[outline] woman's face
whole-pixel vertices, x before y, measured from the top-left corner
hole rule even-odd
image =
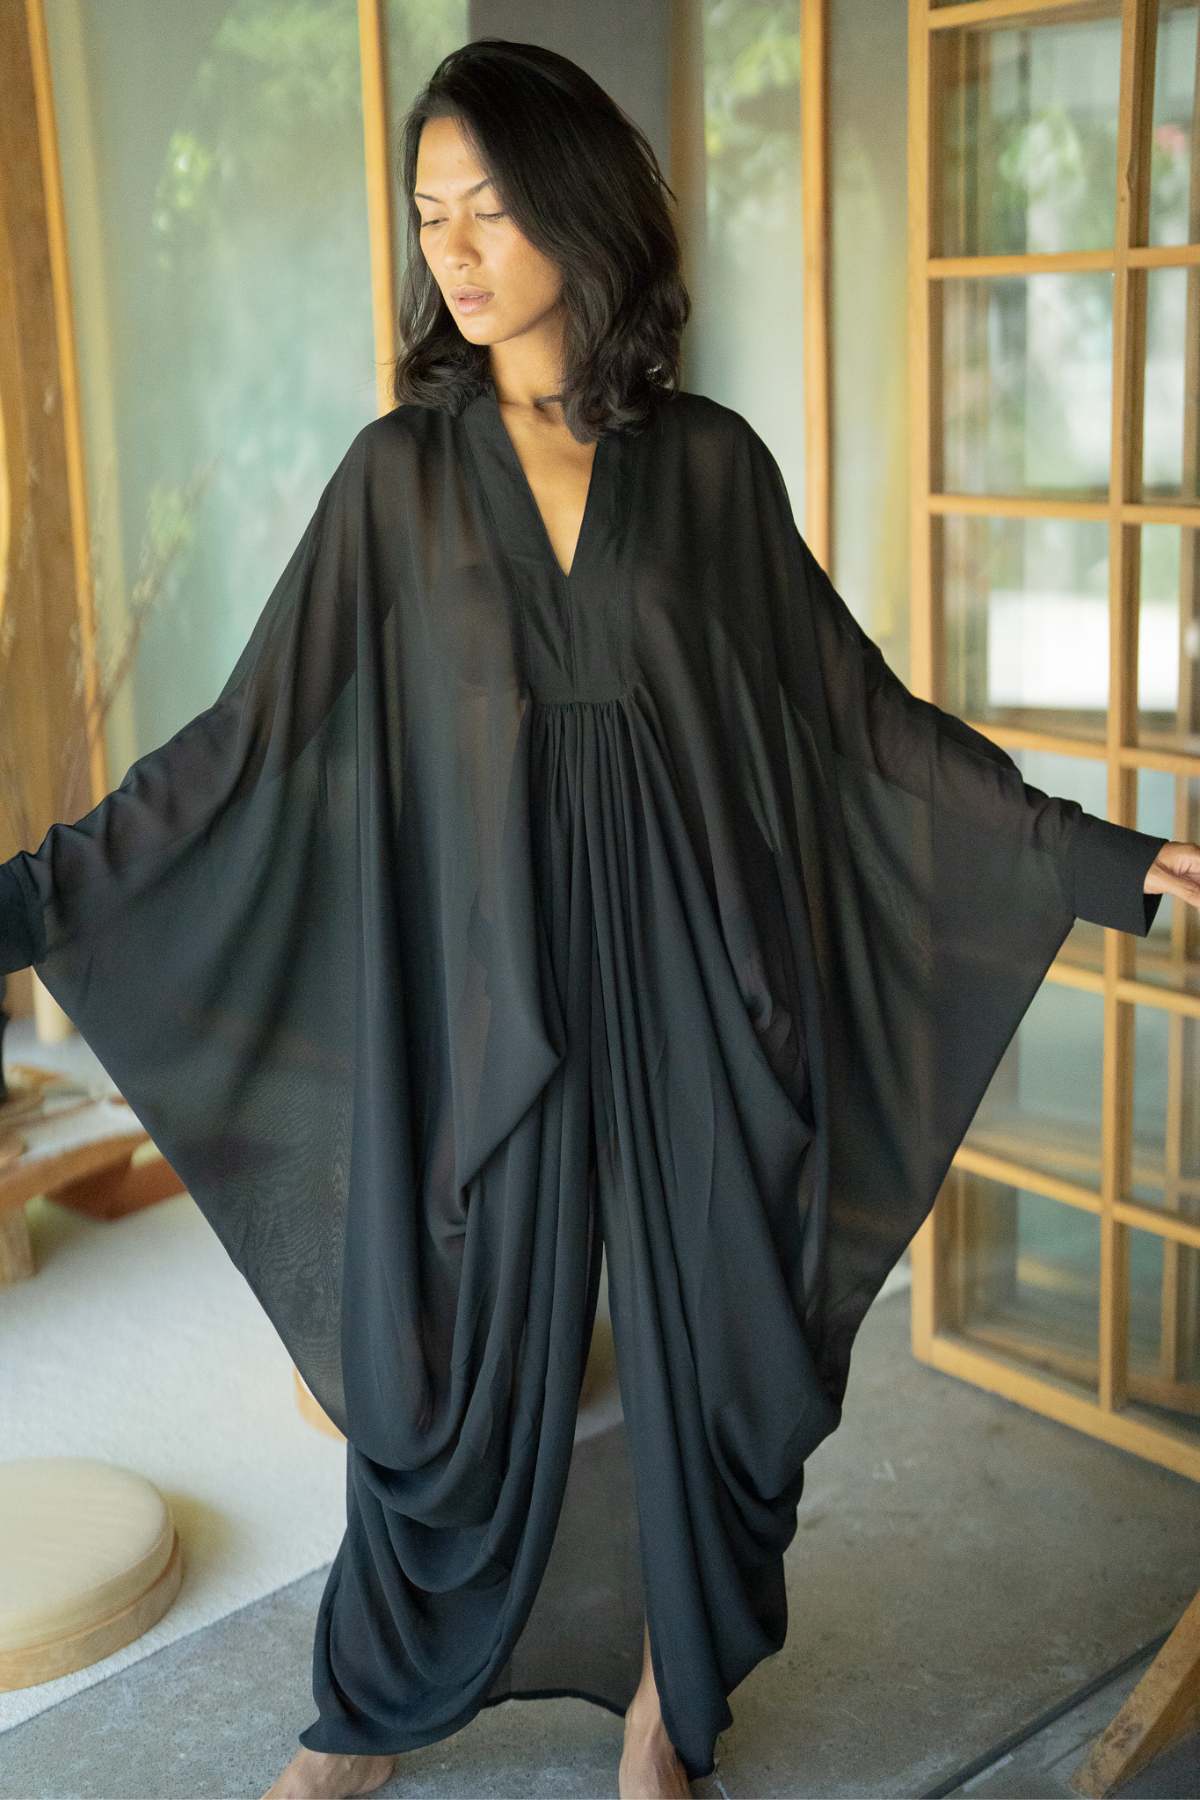
[[[414,197],[421,219],[420,240],[425,259],[463,336],[475,343],[492,345],[534,330],[552,317],[558,325],[557,306],[562,287],[560,270],[531,244],[502,209],[502,200],[471,151],[456,119],[448,117],[427,121],[419,141]],[[475,309],[465,309],[454,296],[459,287],[484,290],[490,297]]]

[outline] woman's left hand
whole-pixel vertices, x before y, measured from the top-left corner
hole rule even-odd
[[[1200,844],[1178,841],[1170,841],[1164,844],[1147,871],[1143,891],[1148,894],[1171,894],[1200,909]]]

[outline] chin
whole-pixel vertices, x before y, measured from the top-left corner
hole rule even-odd
[[[473,336],[494,326],[496,320],[487,318],[486,314],[461,314],[452,301],[447,301],[447,306],[460,330],[465,334]]]

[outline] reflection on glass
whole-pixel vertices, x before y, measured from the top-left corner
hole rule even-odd
[[[1197,752],[1200,748],[1200,531],[1167,524],[1147,524],[1140,528],[1137,741],[1143,745]]]
[[[945,515],[938,521],[944,533],[945,706],[962,717],[1104,739],[1109,679],[1108,532],[1102,521]]]
[[[1114,237],[1121,25],[1119,5],[1114,4],[1015,25],[938,32],[932,38],[934,91],[939,95],[940,154],[934,171],[942,238],[934,253],[947,256],[1090,250],[1111,247]]]
[[[953,1263],[949,1288],[955,1299],[959,1331],[972,1340],[1094,1396],[1098,1390],[1099,1266],[1099,1222],[1097,1216],[1033,1192],[960,1171],[952,1171],[951,1200]]]
[[[1087,811],[1102,817],[1107,817],[1107,767],[1102,758],[1076,757],[1055,751],[1016,746],[1010,752],[1026,782],[1052,796],[1059,796],[1076,801]]]
[[[750,7],[721,0],[688,0],[680,10],[682,35],[696,48],[672,68],[672,112],[676,126],[671,183],[679,197],[684,240],[684,271],[694,304],[687,335],[684,386],[727,403],[749,419],[775,452],[798,513],[804,489],[803,242],[800,83],[801,56],[800,9],[793,0],[758,0]]]
[[[1106,499],[1109,485],[1111,420],[1112,276],[1108,273],[1047,273],[1034,276],[945,281],[933,285],[934,303],[941,294],[944,309],[942,366],[944,487],[949,492],[1071,495]]]
[[[1196,210],[1197,170],[1197,76],[1200,65],[1198,50],[1199,7],[1194,4],[1160,5],[1157,26],[1150,174],[1149,244],[1154,245],[1178,245],[1197,240]]]
[[[973,1148],[1009,1158],[1099,1191],[1103,1028],[1102,996],[1050,981],[1040,987],[999,1063],[972,1122],[965,1142]]]
[[[1161,1239],[1151,1232],[1129,1229],[1128,1406],[1148,1422],[1181,1430],[1186,1435],[1200,1437],[1200,1249]]]
[[[831,15],[834,95],[829,118],[830,347],[831,413],[830,476],[833,573],[843,593],[862,596],[861,621],[902,676],[911,671],[907,603],[902,575],[909,559],[912,443],[909,385],[906,107],[898,101],[898,84],[907,54],[907,5],[863,5]],[[799,390],[794,395],[797,433],[804,429]],[[798,503],[804,490],[792,487]],[[799,320],[786,329],[798,333]]]
[[[189,551],[168,611],[151,619],[140,641],[123,741],[110,741],[110,766],[119,769],[213,702],[337,461],[375,406],[356,0],[193,0],[187,9],[45,1],[54,89],[71,100],[57,112],[81,378],[91,528],[102,545],[106,585],[98,600],[102,649],[126,627],[122,610],[146,535],[179,512],[181,491],[203,470],[212,470],[202,500],[183,520]]]
[[[1142,489],[1143,499],[1197,499],[1200,495],[1200,444],[1195,397],[1200,364],[1196,349],[1200,316],[1200,268],[1180,267],[1135,272],[1134,279],[1146,282],[1146,338]]]

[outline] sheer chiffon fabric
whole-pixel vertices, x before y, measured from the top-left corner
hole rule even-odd
[[[1158,907],[1141,882],[1163,839],[1120,828],[1027,785],[1007,752],[902,685],[829,582],[797,530],[776,459],[739,413],[695,392],[666,396],[648,426],[599,440],[575,562],[562,573],[489,385],[460,414],[407,404],[361,428],[336,467],[220,695],[85,816],[0,865],[0,969],[35,965],[191,1192],[347,1445],[346,1530],[316,1620],[310,1748],[393,1752],[436,1740],[509,1694],[581,1693],[621,1712],[638,1684],[644,1607],[665,1723],[690,1777],[710,1772],[732,1689],[787,1636],[783,1556],[795,1532],[807,1457],[840,1423],[854,1338],[871,1301],[927,1213],[997,1064],[1076,916],[1144,936]],[[597,1424],[580,1409],[581,1383],[609,1316],[621,1404]]]

